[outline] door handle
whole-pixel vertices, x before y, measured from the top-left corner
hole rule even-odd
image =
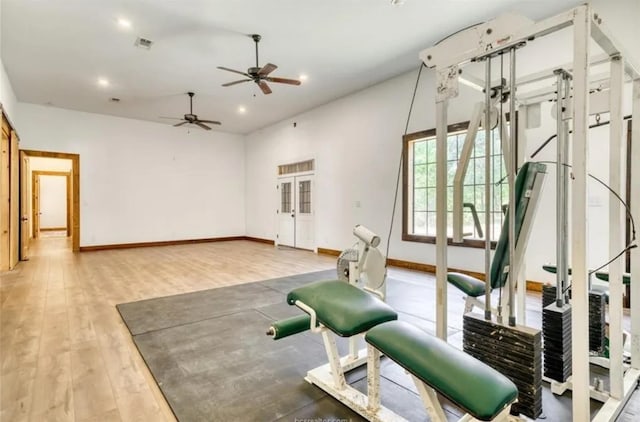
[[[294,218],[295,216],[295,210],[292,209],[291,212],[291,217]]]
[[[23,221],[28,221],[28,217],[23,217],[22,216],[21,221],[25,222]]]

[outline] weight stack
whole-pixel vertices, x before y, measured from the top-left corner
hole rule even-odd
[[[555,301],[543,309],[543,320],[542,324],[543,328],[544,346],[544,376],[560,382],[565,382],[572,373],[571,336],[571,306],[568,304],[558,308]]]
[[[518,401],[512,407],[512,414],[521,414],[536,420],[542,413],[542,370],[541,347],[541,331],[532,328],[518,325],[514,327],[505,326],[493,321],[486,321],[482,315],[475,313],[467,313],[463,319],[463,350],[470,355],[480,360],[506,376],[517,386],[519,392]]]
[[[605,315],[606,303],[606,297],[604,293],[596,291],[589,291],[589,350],[601,354],[603,353],[606,327]],[[556,286],[552,285],[543,285],[542,296],[543,318],[544,320],[544,309],[552,303],[555,303],[556,293]],[[572,292],[569,289],[569,294]],[[544,333],[542,338],[545,338]]]
[[[601,356],[604,352],[604,347],[606,332],[605,310],[606,304],[606,296],[603,292],[591,291],[589,293],[589,350],[595,352]]]

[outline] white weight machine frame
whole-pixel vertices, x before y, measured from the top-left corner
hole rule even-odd
[[[622,177],[620,171],[623,166],[622,121],[621,101],[625,73],[633,82],[632,118],[635,122],[632,131],[632,163],[640,163],[640,67],[612,37],[599,16],[586,4],[538,22],[513,14],[507,14],[454,35],[437,45],[422,51],[420,57],[426,66],[436,70],[436,186],[446,186],[447,114],[449,100],[458,95],[458,83],[474,84],[468,78],[461,80],[460,71],[465,64],[525,45],[529,41],[569,27],[573,28],[573,62],[571,67],[573,82],[573,103],[572,112],[573,128],[571,214],[572,316],[573,422],[591,421],[590,406],[588,323],[587,206],[589,86],[589,68],[594,63],[603,63],[603,57],[592,58],[590,52],[590,41],[594,40],[604,51],[611,67],[609,78],[611,124],[610,129],[610,187],[615,191],[620,191]],[[618,260],[609,266],[610,278],[610,370],[611,390],[608,398],[593,421],[613,421],[629,399],[640,377],[640,283],[631,283],[631,301],[636,305],[631,307],[631,368],[624,374],[622,337],[613,333],[622,333],[622,262]],[[436,335],[446,340],[447,332],[447,189],[438,189],[436,199]],[[622,248],[623,221],[620,204],[610,203],[610,249],[617,254]],[[640,168],[634,166],[631,170],[631,197],[640,198]],[[631,274],[640,275],[640,250],[631,249]],[[640,201],[632,201],[631,208],[632,215],[640,215]],[[518,294],[518,302],[523,304],[524,291]],[[491,87],[491,80],[479,85]],[[541,76],[529,75],[530,81]],[[509,283],[515,278],[511,271]],[[512,84],[517,83],[512,73]]]

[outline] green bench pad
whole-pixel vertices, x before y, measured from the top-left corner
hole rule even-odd
[[[310,329],[310,317],[307,313],[277,321],[271,324],[269,333],[272,333],[273,339],[276,340],[300,333]]]
[[[389,306],[377,297],[346,282],[335,280],[315,282],[293,290],[287,295],[287,302],[292,306],[298,300],[315,310],[318,321],[335,333],[343,337],[349,337],[364,332],[381,323],[397,319],[397,313]]]
[[[473,297],[477,297],[485,294],[485,282],[480,280],[476,278],[465,274],[452,272],[447,274],[447,280],[452,284],[462,291],[467,295]]]
[[[377,326],[368,331],[365,337],[366,341],[405,369],[450,400],[475,418],[481,420],[490,420],[516,400],[519,392],[513,382],[503,375],[487,365],[441,340],[408,323],[401,321],[392,321]]]
[[[557,269],[556,265],[546,264],[545,263],[542,267],[545,271],[556,275]],[[572,272],[571,268],[568,268],[568,274],[572,276]]]
[[[605,272],[596,272],[595,274],[597,278],[604,281],[609,282],[609,273]],[[631,274],[629,273],[623,273],[623,284],[626,285],[630,285],[631,279]]]

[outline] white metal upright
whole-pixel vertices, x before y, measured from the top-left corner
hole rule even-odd
[[[610,381],[610,396],[618,400],[623,397],[623,328],[622,324],[623,312],[623,284],[622,280],[623,260],[621,256],[609,264],[609,307]],[[624,75],[623,61],[619,55],[611,58],[610,69],[610,126],[609,149],[610,153],[609,162],[609,187],[616,192],[623,192],[622,177],[625,160],[622,138],[623,120],[622,106]],[[624,249],[623,238],[623,230],[624,218],[620,201],[612,199],[609,202],[609,256],[613,257],[617,255]]]
[[[588,294],[587,243],[588,218],[587,197],[588,154],[588,118],[589,112],[588,79],[589,74],[590,12],[589,6],[575,8],[573,25],[574,37],[574,56],[573,93],[574,97],[572,157],[573,179],[571,204],[572,280],[572,373],[573,381],[572,404],[574,421],[590,421],[589,360]]]
[[[640,163],[640,76],[636,76],[633,85],[632,120],[631,163],[637,163],[631,169],[631,209],[632,215],[636,216],[640,215],[640,166],[637,164]],[[631,291],[631,321],[632,337],[631,342],[632,364],[632,368],[636,370],[640,370],[640,282],[632,283],[630,287]],[[631,273],[632,279],[640,280],[640,248],[631,249]]]
[[[436,103],[436,112],[437,116],[436,127],[436,184],[438,188],[436,192],[436,316],[436,335],[443,340],[447,340],[447,236],[447,141],[448,137],[447,124],[448,99],[442,99]]]

